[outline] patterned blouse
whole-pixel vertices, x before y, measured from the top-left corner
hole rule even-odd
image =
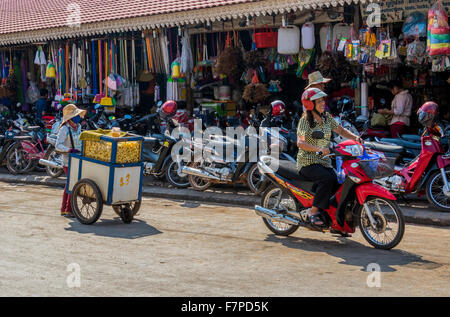
[[[69,123],[67,123],[61,127],[58,133],[57,139],[55,147],[58,152],[62,153],[63,157],[63,161],[64,167],[68,166],[69,155],[69,151],[72,147],[69,132],[69,128],[71,132],[74,144],[76,149],[81,150],[82,144],[81,140],[79,139],[81,132],[81,125],[78,124],[76,130],[70,127]]]
[[[297,135],[305,137],[305,142],[311,145],[323,148],[328,148],[330,144],[332,133],[339,125],[332,116],[328,113],[326,113],[321,125],[315,118],[314,120],[316,125],[312,130],[306,116],[302,116],[299,122],[297,133]],[[314,164],[320,164],[326,167],[332,168],[331,159],[320,156],[313,152],[306,151],[299,148],[297,158],[297,166],[299,171],[303,167]],[[312,139],[312,131],[322,131],[324,134],[324,139]]]

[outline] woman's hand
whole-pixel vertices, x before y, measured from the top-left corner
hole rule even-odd
[[[362,142],[364,142],[362,138],[359,136],[355,136],[355,141],[359,143],[360,144],[365,144]]]
[[[322,155],[323,156],[327,155],[331,153],[329,148],[320,148],[320,151]]]

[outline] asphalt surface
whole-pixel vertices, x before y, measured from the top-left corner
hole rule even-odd
[[[132,224],[126,225],[106,205],[100,221],[91,226],[80,225],[77,220],[62,217],[58,214],[63,190],[36,185],[0,183],[0,287],[0,296],[450,296],[450,290],[450,229],[441,227],[407,225],[403,241],[394,249],[389,251],[377,250],[370,246],[357,231],[351,239],[300,229],[293,236],[285,238],[273,235],[251,209],[228,205],[207,204],[188,201],[144,198],[141,209]],[[373,268],[379,268],[379,272],[367,272]]]
[[[147,197],[151,197],[171,199],[178,199],[211,203],[228,204],[235,204],[244,207],[253,208],[255,204],[260,204],[261,198],[255,195],[247,188],[241,185],[232,186],[228,185],[216,185],[204,192],[196,191],[190,188],[184,189],[174,188],[162,181],[154,179],[152,176],[145,176],[143,184],[143,195]],[[406,222],[415,224],[441,226],[450,226],[450,212],[441,212],[433,208],[424,197],[419,198],[415,195],[409,195],[407,200],[398,199],[399,205],[405,217]],[[0,182],[16,183],[36,185],[43,185],[62,188],[65,186],[65,177],[54,179],[43,173],[34,172],[30,174],[22,175],[13,175],[8,173],[2,168],[0,168]]]

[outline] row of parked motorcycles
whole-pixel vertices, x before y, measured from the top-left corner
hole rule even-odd
[[[175,109],[170,113],[161,111],[162,103],[158,103],[158,110],[154,113],[140,117],[126,115],[119,119],[107,115],[102,106],[97,105],[81,124],[83,129],[110,129],[117,126],[124,131],[144,136],[143,162],[145,174],[166,179],[172,186],[182,188],[190,186],[196,190],[203,191],[216,184],[243,184],[262,197],[261,204],[255,207],[256,214],[262,217],[267,227],[273,232],[280,235],[290,235],[302,226],[312,229],[306,211],[312,204],[314,196],[314,184],[305,179],[300,179],[296,167],[297,139],[296,134],[301,112],[301,104],[294,104],[291,113],[274,103],[266,114],[256,111],[250,115],[227,122],[216,120],[215,125],[219,130],[229,126],[246,128],[244,138],[234,138],[221,135],[197,136],[192,129],[193,118],[180,113]],[[366,138],[363,145],[334,135],[332,157],[334,166],[341,183],[325,216],[328,227],[342,234],[351,234],[358,225],[363,235],[369,243],[378,248],[389,249],[400,243],[404,229],[404,220],[395,198],[411,194],[420,196],[425,195],[430,203],[439,210],[450,212],[450,158],[449,145],[450,129],[448,125],[443,125],[438,136],[425,129],[421,135],[403,135],[398,139],[381,138],[377,135],[369,135],[372,129],[367,120],[356,120],[356,113],[348,98],[342,98],[334,115],[339,124],[352,132]],[[19,114],[14,118],[0,117],[1,162],[5,162],[11,173],[24,173],[37,168],[44,168],[51,177],[59,177],[62,173],[62,157],[53,149],[61,117],[60,110],[53,118],[47,117],[44,123],[34,123],[32,118]],[[248,141],[253,138],[272,152],[278,153],[279,168],[274,170],[268,162],[274,157],[262,154],[250,160]],[[184,133],[175,136],[172,131],[178,127],[185,127]],[[235,149],[231,159],[223,156],[229,148]],[[208,160],[202,155],[195,160],[197,148],[203,154],[208,152]],[[207,120],[202,120],[200,130],[205,132]]]
[[[232,146],[237,150],[240,140],[214,136],[210,140],[195,136],[192,130],[192,118],[184,116],[184,110],[174,109],[162,116],[160,101],[155,113],[139,117],[126,115],[122,118],[116,118],[107,114],[102,106],[96,105],[91,114],[82,123],[82,128],[87,130],[119,128],[123,131],[145,136],[143,155],[146,175],[152,175],[159,179],[164,178],[173,186],[183,188],[190,186],[196,190],[203,191],[216,184],[241,184],[248,187],[256,194],[260,194],[263,176],[254,159],[250,160],[247,152],[242,152],[240,157],[235,156],[232,161],[224,159],[225,150],[217,151]],[[448,158],[448,140],[450,129],[448,124],[442,127],[439,139],[426,140],[421,135],[403,135],[398,139],[368,135],[366,131],[375,129],[368,124],[368,119],[363,122],[357,119],[354,105],[350,97],[343,97],[336,104],[333,113],[339,124],[353,133],[366,138],[364,146],[394,160],[396,164],[396,173],[390,177],[376,180],[382,186],[401,196],[408,194],[426,195],[430,203],[439,210],[450,211],[448,196],[436,189],[440,184],[444,184],[445,167],[443,172],[438,163],[442,157]],[[56,136],[61,120],[61,107],[54,116],[45,116],[42,122],[35,122],[32,116],[17,113],[11,118],[0,116],[0,162],[5,163],[9,171],[14,174],[26,173],[36,169],[46,171],[49,176],[58,177],[62,175],[62,156],[55,151]],[[247,129],[251,127],[258,135],[248,136],[242,141],[247,142],[251,137],[278,145],[281,159],[295,163],[297,148],[296,130],[302,109],[300,104],[294,104],[290,113],[278,103],[274,102],[267,113],[255,112],[243,120],[238,120],[235,124]],[[183,161],[187,156],[191,161],[197,148],[204,152],[210,151],[210,160],[196,160],[192,162]],[[190,133],[185,133],[176,138],[172,136],[173,129],[180,126],[188,128]],[[205,131],[208,119],[200,117],[202,123],[201,130]],[[333,139],[338,144],[346,140],[336,134]],[[179,155],[171,155],[174,147],[181,149]],[[411,177],[416,169],[421,171],[421,177]]]

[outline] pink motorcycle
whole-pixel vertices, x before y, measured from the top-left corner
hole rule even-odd
[[[44,158],[45,152],[46,137],[42,130],[42,128],[38,126],[30,126],[23,129],[29,133],[29,135],[18,136],[14,137],[15,143],[9,151],[6,158],[7,160],[7,169],[13,174],[22,174],[33,170],[37,166],[40,159]]]

